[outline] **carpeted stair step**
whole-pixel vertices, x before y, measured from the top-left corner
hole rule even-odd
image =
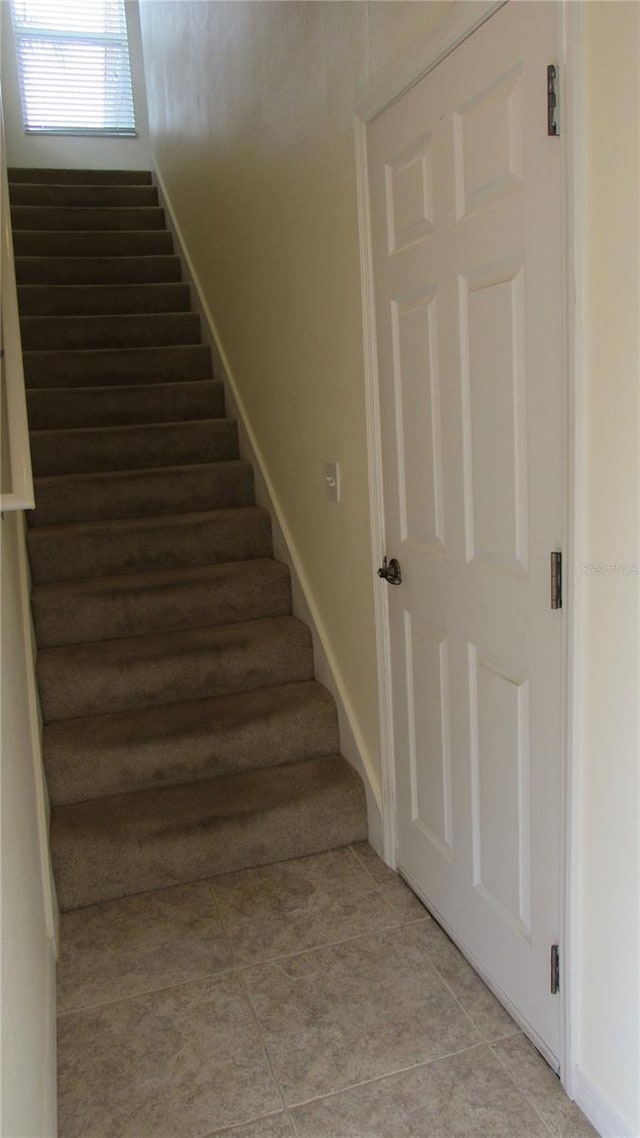
[[[146,256],[82,257],[28,256],[15,258],[16,280],[19,285],[35,284],[39,285],[122,284],[155,282],[159,283],[178,282],[182,279],[180,260],[176,255],[148,255]]]
[[[35,477],[75,473],[158,468],[168,457],[179,466],[231,460],[238,458],[237,425],[234,420],[224,418],[208,420],[204,419],[183,422],[31,431],[32,464]]]
[[[37,658],[37,670],[42,711],[45,722],[128,710],[227,694],[313,678],[313,658],[310,633],[306,626],[290,615],[253,621],[76,645],[40,649]]]
[[[161,314],[72,316],[51,317],[47,316],[24,316],[20,321],[23,348],[27,351],[61,349],[120,348],[143,346],[158,346],[182,343],[198,343],[200,336],[198,314],[181,312]]]
[[[156,187],[151,185],[120,185],[98,186],[54,184],[10,183],[9,188],[10,202],[12,206],[97,207],[153,207],[158,205],[158,195]]]
[[[54,722],[44,727],[47,783],[53,806],[192,781],[201,781],[240,772],[332,754],[339,750],[336,706],[331,694],[313,680],[228,695],[109,715]]]
[[[114,170],[39,168],[11,167],[8,171],[9,184],[22,184],[27,183],[44,185],[48,184],[111,185],[150,185],[152,181],[150,170]]]
[[[163,513],[192,512],[249,505],[253,504],[253,470],[249,463],[237,461],[139,470],[61,475],[35,479],[36,510],[29,512],[28,523],[35,526],[74,522],[159,515]]]
[[[60,315],[64,316],[132,314],[188,311],[190,307],[189,285],[180,282],[162,283],[103,285],[58,285],[34,284],[18,286],[18,300],[21,317]]]
[[[11,208],[12,225],[18,230],[41,231],[95,231],[162,230],[165,224],[163,208],[156,206],[128,207],[71,207],[16,205]]]
[[[239,508],[109,521],[29,527],[27,537],[32,577],[35,584],[141,571],[170,570],[224,562],[270,557],[272,553],[270,517],[263,508],[250,505]]]
[[[52,816],[52,853],[60,904],[64,911],[105,900],[316,853],[367,838],[363,785],[357,774],[340,755],[332,755],[212,780],[145,791],[56,808]]]
[[[68,350],[24,352],[23,361],[27,387],[86,387],[96,385],[137,385],[205,379],[211,376],[211,356],[209,346],[202,344],[174,344],[161,347],[149,347],[118,349]]]
[[[26,391],[29,420],[32,430],[54,430],[63,428],[171,422],[224,417],[225,405],[223,383],[211,380],[201,380],[193,382],[169,383],[152,385],[33,389]]]
[[[212,378],[211,350],[204,344],[156,189],[148,172],[17,170],[8,173],[37,507],[27,518],[45,764],[52,803],[52,849],[59,900],[66,909],[330,849],[367,837],[364,789],[358,776],[340,755],[336,706],[328,692],[314,681],[311,632],[291,614],[290,571],[273,558],[270,517],[255,504],[252,467],[238,458],[237,425],[225,417],[223,384]]]
[[[272,559],[254,559],[193,568],[102,577],[34,586],[32,593],[32,612],[37,643],[40,648],[94,642],[288,615],[291,610],[290,576],[286,566]]]
[[[13,239],[15,256],[107,257],[124,256],[166,255],[173,253],[173,242],[171,233],[165,229],[150,230],[138,229],[134,227],[129,231],[99,231],[87,232],[77,231],[33,230],[14,228]]]

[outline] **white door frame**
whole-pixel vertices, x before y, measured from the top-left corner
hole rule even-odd
[[[577,958],[577,893],[571,869],[577,866],[577,807],[579,799],[578,730],[578,685],[581,656],[578,621],[582,577],[579,554],[583,544],[580,521],[584,487],[581,444],[583,415],[581,391],[582,333],[582,255],[584,228],[583,162],[581,45],[582,23],[579,4],[558,0],[560,15],[560,128],[569,140],[565,148],[564,181],[564,291],[563,490],[564,629],[563,634],[563,773],[561,893],[562,897],[561,1022],[560,1075],[568,1095],[572,1096],[578,999]],[[507,0],[468,1],[455,5],[451,14],[438,24],[423,44],[419,44],[390,70],[370,81],[357,103],[354,120],[361,268],[368,460],[372,542],[372,569],[378,568],[385,553],[385,520],[382,469],[382,447],[367,159],[367,125],[436,66],[500,8]],[[397,868],[397,825],[388,589],[374,588],[380,725],[383,852],[386,863]]]

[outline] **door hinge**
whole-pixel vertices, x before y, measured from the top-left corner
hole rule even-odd
[[[559,128],[558,113],[558,70],[557,66],[553,64],[549,64],[547,68],[547,131],[549,136],[559,136],[560,132]]]
[[[560,987],[560,956],[559,947],[556,943],[551,946],[550,965],[550,988],[551,994],[558,994]]]
[[[550,553],[551,600],[551,609],[562,609],[562,553],[555,551]]]

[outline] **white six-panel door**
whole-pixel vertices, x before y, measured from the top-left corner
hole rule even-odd
[[[561,549],[562,431],[562,139],[547,135],[547,63],[558,63],[557,4],[511,1],[369,126],[367,143],[382,433],[386,553],[400,561],[404,582],[387,589],[390,611],[399,866],[480,969],[515,1008],[550,1055],[559,1056],[559,999],[549,991],[549,956],[560,930],[561,710],[561,612],[550,610],[550,551]]]

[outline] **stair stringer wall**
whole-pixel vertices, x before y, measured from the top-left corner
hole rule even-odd
[[[382,792],[374,761],[368,753],[344,679],[332,648],[331,642],[314,597],[283,507],[272,483],[256,433],[252,427],[238,383],[201,285],[160,171],[155,167],[152,175],[165,211],[167,229],[171,229],[192,293],[192,309],[200,314],[202,321],[202,339],[211,347],[214,376],[225,384],[227,414],[237,420],[240,455],[254,467],[256,502],[269,512],[272,522],[274,556],[289,568],[291,574],[293,614],[309,626],[312,638],[316,679],[328,689],[336,702],[339,724],[341,753],[360,774],[366,790],[369,838],[372,845],[382,856],[383,846],[382,813]]]

